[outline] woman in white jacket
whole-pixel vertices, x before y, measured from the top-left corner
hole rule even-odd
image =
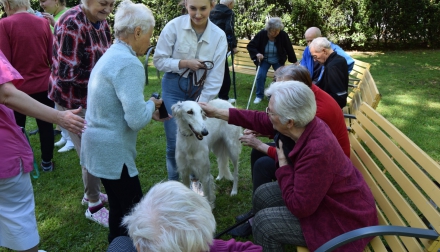
[[[227,42],[225,33],[208,19],[211,10],[215,4],[216,0],[184,0],[179,4],[183,4],[188,13],[173,19],[165,26],[160,35],[154,55],[154,64],[157,69],[165,73],[162,79],[162,97],[168,111],[171,111],[171,106],[179,101],[190,100],[197,100],[203,102],[208,102],[217,96],[223,81],[225,58],[227,50]],[[164,123],[167,142],[166,157],[167,171],[169,180],[179,180],[175,158],[175,150],[177,126],[173,118]]]

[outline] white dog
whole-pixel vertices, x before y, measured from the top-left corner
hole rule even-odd
[[[238,174],[238,160],[241,150],[241,144],[239,140],[241,133],[241,128],[233,125],[229,125],[226,121],[213,118],[207,118],[204,112],[197,102],[191,101],[177,102],[172,107],[172,112],[178,128],[176,142],[176,152],[175,156],[178,169],[184,184],[189,187],[190,183],[190,173],[194,174],[200,181],[202,185],[204,196],[206,196],[212,207],[214,207],[215,195],[213,177],[210,172],[210,166],[209,153],[210,149],[217,157],[219,174],[217,180],[224,178],[234,181],[231,195],[237,194]],[[214,107],[226,109],[233,107],[229,102],[219,99],[215,99],[208,103]],[[229,166],[229,158],[234,166],[234,173],[232,176]]]

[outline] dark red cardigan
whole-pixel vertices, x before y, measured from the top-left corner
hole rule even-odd
[[[335,237],[346,232],[359,228],[378,224],[375,202],[372,194],[361,174],[354,166],[339,146],[335,137],[326,124],[320,119],[316,117],[308,125],[288,157],[293,165],[280,166],[275,173],[281,189],[283,198],[287,207],[300,221],[301,227],[309,250],[313,251],[326,242]],[[252,129],[264,134],[273,132],[272,125],[263,119],[266,113],[252,111],[229,109],[229,123]],[[372,238],[365,238],[343,246],[335,251],[361,251]]]

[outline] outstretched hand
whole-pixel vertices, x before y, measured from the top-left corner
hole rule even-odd
[[[77,134],[81,134],[87,128],[85,119],[77,115],[82,110],[81,106],[80,108],[72,110],[60,111],[57,115],[57,124],[62,127],[73,133]]]
[[[200,106],[204,111],[206,115],[206,116],[211,117],[215,117],[215,115],[217,110],[218,109],[214,107],[205,102],[198,102],[198,103]]]

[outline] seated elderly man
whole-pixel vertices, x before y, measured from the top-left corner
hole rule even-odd
[[[330,41],[323,37],[320,37],[313,40],[309,46],[311,54],[314,60],[322,65],[324,69],[320,79],[316,84],[319,87],[326,92],[335,99],[339,106],[342,108],[346,105],[348,92],[348,82],[349,78],[348,73],[348,67],[344,58],[332,50]]]
[[[308,45],[304,51],[300,64],[308,69],[310,73],[313,82],[316,83],[320,79],[322,71],[323,70],[322,65],[314,61],[309,48],[310,43],[316,38],[322,36],[319,28],[315,27],[311,27],[307,29],[304,36]],[[353,68],[354,64],[354,59],[349,56],[343,49],[334,43],[330,42],[331,44],[331,48],[339,55],[345,58],[347,62],[348,70],[349,74]]]

